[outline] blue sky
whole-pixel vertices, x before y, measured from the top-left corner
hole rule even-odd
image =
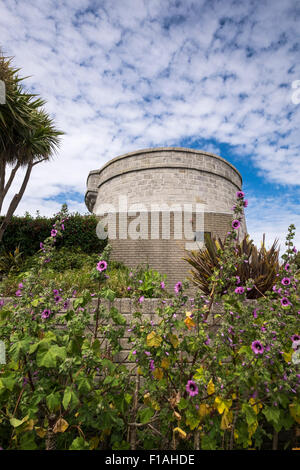
[[[265,231],[268,244],[277,236],[283,246],[288,224],[293,223],[300,229],[300,156],[300,105],[293,102],[292,82],[300,79],[300,2],[294,0],[204,1],[176,0],[60,0],[2,0],[0,4],[0,43],[6,55],[15,56],[15,66],[21,67],[23,75],[31,75],[25,84],[47,100],[47,108],[60,128],[66,132],[58,156],[49,164],[37,166],[18,210],[19,214],[38,210],[43,214],[53,214],[66,200],[71,210],[86,211],[83,200],[88,172],[101,166],[111,158],[123,153],[153,146],[187,146],[217,153],[235,165],[242,174],[249,203],[247,214],[248,231],[257,244]],[[295,239],[300,247],[300,232]]]

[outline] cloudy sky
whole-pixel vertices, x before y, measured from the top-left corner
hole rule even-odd
[[[300,132],[300,89],[293,89],[300,77],[300,2],[296,0],[193,0],[0,0],[0,44],[5,55],[14,56],[14,64],[22,69],[22,75],[31,75],[24,84],[47,100],[46,110],[53,116],[58,127],[65,132],[59,153],[51,163],[37,166],[17,213],[40,211],[43,215],[53,214],[66,201],[71,209],[86,212],[83,200],[87,174],[119,154],[143,148],[165,146],[181,146],[201,149],[219,154],[235,165],[242,174],[249,203],[247,214],[248,232],[257,243],[265,232],[268,243],[278,236],[283,247],[288,224],[294,223],[299,230],[296,239],[300,247]]]

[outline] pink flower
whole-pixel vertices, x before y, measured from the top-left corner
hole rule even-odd
[[[178,293],[182,290],[182,284],[181,282],[177,282],[174,287],[175,292]]]
[[[145,299],[144,296],[141,296],[138,300],[139,303],[142,303],[144,300]]]
[[[160,284],[161,289],[164,289],[165,287],[165,283],[162,281]]]
[[[57,230],[56,229],[52,229],[51,232],[51,236],[54,237],[57,235]]]
[[[96,269],[100,272],[105,271],[107,268],[107,262],[103,260],[102,260],[97,264],[97,268]]]
[[[280,302],[281,302],[281,305],[285,307],[286,306],[291,305],[290,301],[287,299],[289,298],[283,297]]]
[[[18,289],[15,294],[15,295],[19,297],[20,296],[22,296],[22,293],[20,289]]]
[[[46,309],[42,312],[41,317],[42,319],[46,319],[49,318],[50,314],[51,314],[51,310],[47,309]]]
[[[253,342],[252,341],[251,347],[254,353],[257,354],[263,354],[264,350],[264,348],[261,343],[261,342],[257,340]]]
[[[245,195],[246,194],[242,191],[238,191],[237,193],[236,191],[236,196],[237,198],[242,199]]]
[[[239,294],[243,294],[245,291],[244,287],[238,287],[235,289],[235,293]]]
[[[186,385],[186,390],[189,394],[190,397],[192,397],[198,394],[199,392],[198,388],[196,384],[193,380],[188,380],[187,384]]]
[[[235,219],[234,221],[233,219],[232,226],[234,229],[238,229],[240,226],[241,225],[239,220]]]

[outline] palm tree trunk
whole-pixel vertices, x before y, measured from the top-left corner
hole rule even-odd
[[[2,207],[4,199],[7,193],[10,188],[13,181],[16,173],[20,166],[20,162],[18,162],[14,168],[12,170],[8,180],[6,184],[5,183],[6,164],[5,162],[1,162],[0,167],[0,215],[1,213]]]
[[[27,186],[29,180],[33,165],[33,161],[30,161],[27,166],[27,169],[24,177],[23,182],[18,193],[14,195],[14,196],[10,204],[5,217],[4,218],[0,227],[0,242],[1,242],[5,231],[8,225],[11,220],[14,213],[18,206]]]

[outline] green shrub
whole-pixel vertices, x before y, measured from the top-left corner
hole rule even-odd
[[[38,215],[34,217],[27,213],[24,217],[13,217],[4,235],[2,243],[0,247],[7,252],[13,252],[18,247],[25,257],[35,254],[40,248],[40,242],[48,236],[56,219],[55,215],[49,218]],[[107,241],[99,239],[96,234],[97,218],[93,215],[82,215],[78,213],[69,214],[66,205],[63,205],[63,214],[68,223],[65,224],[64,238],[57,240],[57,248],[66,247],[74,248],[75,247],[80,247],[82,251],[88,253],[101,252],[106,245]]]

